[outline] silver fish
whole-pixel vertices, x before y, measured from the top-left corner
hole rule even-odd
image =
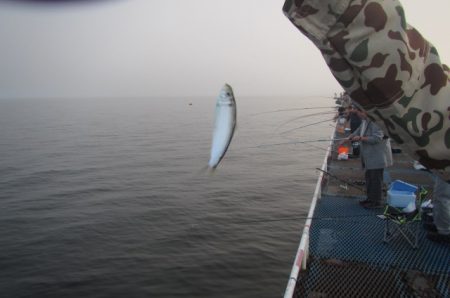
[[[224,156],[231,142],[236,126],[236,104],[232,88],[226,83],[222,88],[217,99],[215,113],[215,124],[212,141],[210,157],[208,164],[209,168],[214,169],[216,168]]]

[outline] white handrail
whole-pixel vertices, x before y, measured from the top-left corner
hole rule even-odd
[[[298,275],[301,269],[305,270],[309,254],[309,232],[317,201],[321,195],[321,188],[324,172],[320,172],[311,204],[308,214],[308,218],[305,223],[302,235],[293,266],[291,272],[287,286],[285,291],[284,298],[292,298],[295,290],[295,286],[297,281]],[[333,145],[333,141],[334,131],[333,132],[332,137],[323,162],[321,170],[325,171],[327,170],[328,160]]]

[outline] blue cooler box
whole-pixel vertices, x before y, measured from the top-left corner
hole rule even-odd
[[[416,192],[418,188],[417,186],[409,184],[400,180],[394,180],[391,184],[389,189],[387,193],[387,204],[393,207],[406,208],[410,202],[415,203],[416,197]]]

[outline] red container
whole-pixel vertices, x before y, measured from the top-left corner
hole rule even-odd
[[[338,149],[338,154],[348,154],[349,150],[349,148],[345,146],[339,146]]]

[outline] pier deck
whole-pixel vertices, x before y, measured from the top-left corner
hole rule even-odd
[[[379,215],[383,214],[383,209],[366,210],[359,205],[358,201],[364,199],[364,175],[359,158],[338,161],[334,148],[328,156],[326,171],[333,175],[324,174],[321,183],[321,196],[317,201],[309,231],[309,254],[306,270],[301,270],[296,281],[294,297],[450,297],[450,248],[445,244],[438,244],[427,239],[425,230],[421,221],[415,222],[418,233],[418,247],[414,248],[401,236],[395,237],[387,243],[383,241],[385,222]],[[384,180],[386,185],[395,180],[399,180],[427,188],[431,197],[434,181],[430,172],[414,170],[411,158],[401,152],[393,155],[395,164],[385,171]],[[342,181],[348,181],[357,187],[350,185]],[[336,135],[337,139],[343,135]]]

